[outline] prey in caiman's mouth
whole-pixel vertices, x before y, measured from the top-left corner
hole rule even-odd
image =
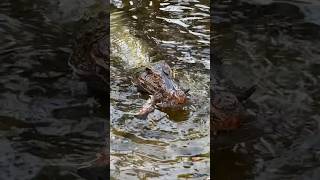
[[[188,94],[188,90],[182,90],[174,81],[172,77],[172,71],[169,65],[163,62],[162,63],[158,63],[151,67],[148,67],[132,82],[137,86],[139,90],[146,92],[150,97],[136,115],[138,117],[144,117],[157,108],[161,109],[168,108],[174,109],[175,108],[181,108],[188,104],[189,100]]]

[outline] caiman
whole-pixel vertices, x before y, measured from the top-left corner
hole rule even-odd
[[[149,94],[151,98],[143,106],[140,111],[135,115],[139,117],[143,117],[154,110],[156,106],[161,109],[166,108],[181,108],[189,102],[188,94],[188,90],[182,90],[174,81],[172,77],[172,71],[169,65],[164,62],[160,62],[151,67],[147,67],[133,82],[139,89]]]
[[[109,30],[104,29],[108,27],[106,23],[107,15],[102,13],[95,19],[89,19],[89,28],[81,28],[85,31],[79,33],[73,53],[72,57],[70,59],[69,63],[76,75],[83,77],[91,83],[98,79],[103,83],[108,84],[109,66],[110,53],[109,52]],[[133,83],[137,86],[139,90],[147,93],[150,95],[150,99],[143,106],[140,111],[136,113],[136,117],[144,117],[156,108],[160,109],[171,108],[180,108],[187,104],[188,101],[187,92],[181,89],[173,79],[172,76],[172,71],[169,65],[162,61],[144,69],[133,67],[136,69],[141,69],[143,72],[133,74]],[[118,33],[120,27],[115,35],[118,39],[112,42],[118,43],[120,44],[113,45],[117,48],[112,48],[116,51],[119,51],[119,49],[124,48],[123,43],[130,43],[139,46],[138,49],[142,49],[142,41],[141,43],[133,36],[128,35],[126,30],[122,36]],[[141,58],[136,62],[142,62],[146,61],[142,55],[137,56],[138,53],[133,53],[128,55],[132,57]],[[127,64],[133,64],[132,59]],[[104,87],[99,84],[94,83],[99,87]],[[125,49],[126,52],[132,52]],[[120,38],[127,38],[125,39],[119,39]]]
[[[109,27],[108,23],[109,14],[102,13],[97,17],[88,19],[85,23],[90,23],[82,27],[77,38],[72,57],[70,59],[69,63],[76,74],[86,79],[90,83],[94,79],[98,79],[101,83],[96,86],[99,87],[103,83],[107,89],[110,81],[108,79],[110,71],[109,67],[110,51]],[[141,71],[137,76],[133,78],[133,83],[141,90],[150,95],[150,98],[136,114],[139,118],[145,116],[156,108],[162,109],[167,108],[179,108],[183,107],[190,102],[188,92],[179,87],[172,77],[172,71],[168,64],[161,62],[152,66],[148,66]],[[235,93],[226,89],[220,88],[219,75],[217,66],[211,66],[211,88],[210,93],[211,97],[211,110],[210,114],[211,130],[215,135],[217,131],[231,130],[239,127],[242,119],[246,118],[246,112],[241,102],[245,100],[255,91],[255,86],[241,93]],[[80,168],[78,173],[83,177],[91,177],[95,176],[99,179],[104,176],[104,168],[109,162],[105,153],[101,153],[102,155],[98,157],[94,164],[88,167]],[[103,89],[105,94],[105,89]]]
[[[247,100],[256,90],[256,84],[247,89],[243,89],[235,88],[231,82],[225,83],[222,73],[222,62],[220,57],[218,57],[216,52],[212,51],[211,55],[214,63],[211,64],[211,83],[210,94],[211,110],[210,114],[211,124],[211,131],[215,134],[220,131],[229,131],[240,127],[241,122],[248,119],[248,114],[243,106],[243,102]]]
[[[107,23],[109,18],[107,14],[102,13],[96,18],[89,19],[89,26],[85,26],[78,37],[74,51],[69,63],[72,66],[75,73],[84,77],[96,77],[106,84],[108,84],[109,68],[109,62],[110,56],[109,49],[110,45],[109,36],[109,27]],[[144,116],[151,112],[156,108],[162,109],[165,108],[178,108],[182,107],[190,102],[189,100],[187,91],[182,90],[175,82],[172,77],[172,71],[168,64],[161,62],[150,67],[146,67],[138,76],[134,78],[133,83],[139,87],[139,89],[150,95],[150,99],[145,103],[141,109],[136,115],[139,117]],[[211,115],[211,127],[214,131],[229,130],[239,127],[241,121],[246,115],[246,114],[241,102],[247,99],[255,91],[255,86],[240,93],[229,91],[225,89],[221,89],[219,81],[221,77],[218,72],[219,70],[216,63],[218,58],[213,57],[215,60],[211,67],[211,73],[213,77],[211,77]],[[126,41],[121,41],[121,43],[128,42],[127,38]],[[136,42],[136,39],[131,40]]]

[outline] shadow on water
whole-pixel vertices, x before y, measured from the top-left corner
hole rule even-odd
[[[244,123],[240,130],[227,134],[222,134],[214,143],[217,159],[214,164],[217,176],[221,179],[232,179],[230,174],[219,167],[230,168],[238,174],[237,179],[319,179],[319,94],[319,89],[317,85],[319,81],[319,71],[315,70],[319,67],[319,45],[320,31],[319,16],[320,4],[316,1],[261,1],[257,0],[251,1],[215,1],[212,5],[212,13],[214,32],[213,38],[214,40],[213,47],[216,53],[222,58],[224,67],[223,71],[225,78],[231,81],[237,86],[247,86],[253,83],[258,84],[258,89],[246,106],[249,112],[255,119]]]

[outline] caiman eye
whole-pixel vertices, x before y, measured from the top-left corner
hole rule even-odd
[[[150,68],[146,67],[145,70],[147,73],[148,74],[152,74],[152,70]]]
[[[189,89],[184,90],[184,93],[187,94],[189,94],[187,93],[191,90]]]

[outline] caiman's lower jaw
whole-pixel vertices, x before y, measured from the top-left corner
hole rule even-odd
[[[155,106],[155,101],[156,101],[154,96],[150,96],[150,98],[148,100],[139,111],[139,112],[135,114],[135,117],[141,118],[145,117],[150,113],[155,110],[154,104]]]
[[[177,105],[183,105],[187,104],[187,99],[188,101],[187,97],[177,97],[176,102]]]
[[[187,95],[182,91],[180,90],[176,92],[175,91],[174,96],[176,104],[181,105],[187,104],[188,100],[188,99]]]

